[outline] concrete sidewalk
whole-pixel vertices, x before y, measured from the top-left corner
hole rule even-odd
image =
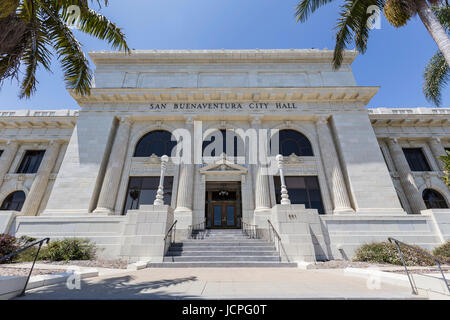
[[[81,281],[81,289],[70,290],[63,284],[54,285],[28,291],[26,296],[18,299],[417,299],[418,297],[411,295],[411,290],[405,287],[381,282],[375,285],[370,281],[361,277],[350,275],[342,270],[265,269],[258,268],[188,269],[168,269],[146,269],[138,271],[128,271],[118,274],[111,274]]]

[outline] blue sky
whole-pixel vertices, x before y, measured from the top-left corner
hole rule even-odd
[[[289,0],[130,0],[110,0],[110,6],[99,11],[125,30],[130,48],[141,49],[244,49],[334,48],[334,27],[342,0],[322,8],[310,17],[308,23],[297,23],[294,17],[296,1]],[[402,107],[433,106],[424,99],[422,91],[422,71],[427,62],[436,51],[437,47],[418,17],[413,17],[406,27],[398,29],[391,26],[383,16],[380,29],[371,31],[367,53],[357,57],[352,67],[358,85],[369,86],[381,86],[380,90],[368,106],[377,107]],[[18,83],[7,81],[0,90],[0,109],[55,109],[78,108],[77,104],[66,91],[58,63],[55,59],[52,66],[53,74],[41,70],[38,74],[39,85],[36,94],[30,99],[18,100]],[[86,52],[94,50],[109,50],[108,44],[76,32],[77,36]],[[450,85],[443,92],[442,107],[450,107]]]

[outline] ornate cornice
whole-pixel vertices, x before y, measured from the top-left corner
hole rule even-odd
[[[122,52],[107,51],[93,52],[88,53],[90,57],[96,65],[103,64],[143,64],[150,63],[154,64],[169,63],[184,63],[188,62],[195,63],[216,63],[239,62],[246,63],[251,62],[270,63],[274,62],[279,63],[305,62],[312,63],[331,63],[333,58],[333,50],[305,49],[279,49],[261,50],[257,49],[249,50],[220,50],[133,50],[130,55]],[[351,64],[357,56],[358,52],[354,50],[345,50],[342,65]]]
[[[366,105],[377,92],[380,87],[370,87],[350,86],[348,87],[306,87],[284,88],[163,88],[159,89],[149,88],[93,88],[90,95],[82,96],[70,91],[71,95],[81,106],[87,104],[140,104],[160,102],[163,103],[180,102],[290,102],[358,102]]]

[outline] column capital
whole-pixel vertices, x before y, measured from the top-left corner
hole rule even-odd
[[[118,117],[120,124],[124,124],[131,125],[132,123],[132,121],[130,117],[128,116],[119,116],[119,119]]]
[[[320,116],[322,117],[318,117],[318,119],[316,121],[317,124],[326,125],[328,122],[328,117],[326,116]]]
[[[398,144],[398,138],[394,137],[389,137],[391,138],[387,138],[386,141],[391,143],[394,144]]]
[[[433,143],[439,143],[440,145],[441,141],[441,138],[437,136],[433,136],[431,137],[430,137],[429,141]]]
[[[254,126],[260,126],[262,122],[260,117],[258,116],[255,116],[251,117],[250,123]]]
[[[185,123],[186,125],[191,127],[192,126],[194,125],[194,119],[190,116],[186,118]]]

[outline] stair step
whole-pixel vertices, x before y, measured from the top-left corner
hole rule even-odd
[[[232,239],[223,240],[203,239],[198,239],[196,240],[192,239],[188,239],[190,240],[185,240],[182,242],[177,242],[173,243],[173,245],[177,245],[177,243],[188,244],[208,244],[221,246],[220,245],[228,244],[233,246],[243,244],[260,246],[269,245],[272,243],[263,240],[237,239],[236,240]]]
[[[297,268],[297,263],[277,262],[164,262],[162,263],[152,263],[148,264],[148,268]]]
[[[230,257],[218,256],[166,256],[163,258],[163,262],[280,262],[280,256],[234,256]]]
[[[231,251],[238,252],[245,251],[249,251],[253,252],[258,251],[274,251],[276,250],[274,246],[269,245],[267,246],[219,246],[221,247],[215,246],[181,246],[175,247],[171,246],[168,251],[220,251],[224,252]]]
[[[247,257],[254,256],[275,256],[279,257],[279,253],[273,250],[271,251],[219,251],[215,250],[201,251],[184,251],[178,250],[174,251],[170,250],[167,254],[167,256],[221,256],[219,257],[228,256],[249,256]]]
[[[193,242],[189,241],[185,241],[182,243],[174,243],[170,246],[177,247],[186,247],[195,246],[199,247],[224,246],[260,246],[273,247],[273,244],[271,244],[267,242],[255,242],[247,241],[249,242],[239,241],[234,242],[230,241],[225,241],[227,242],[222,241],[218,242],[210,241],[197,241]]]

